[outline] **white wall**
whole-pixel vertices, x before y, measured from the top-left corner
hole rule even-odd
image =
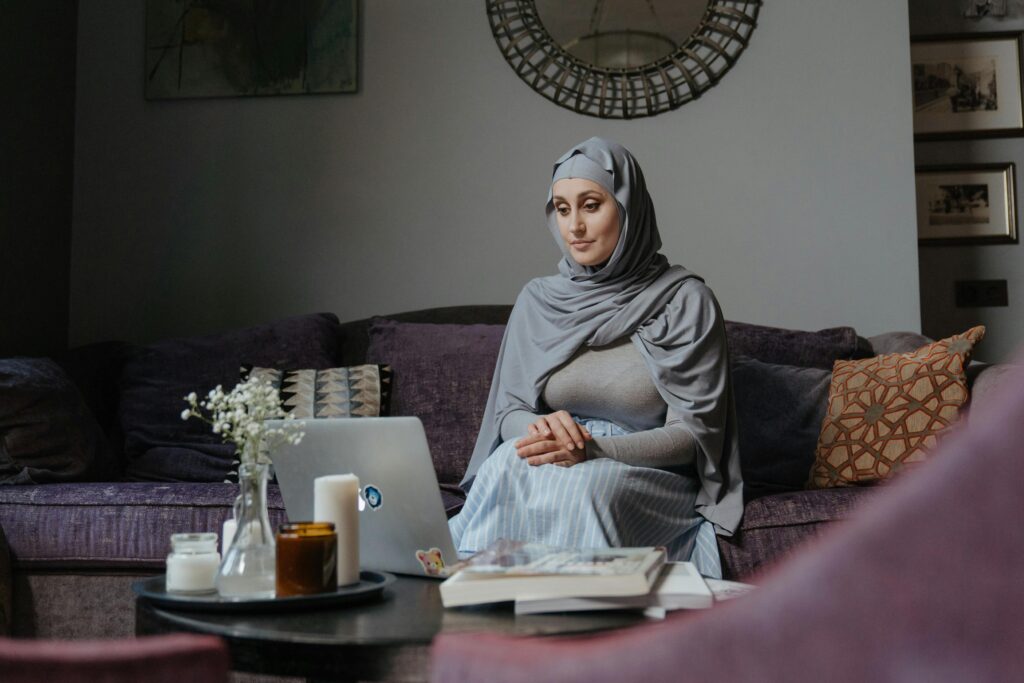
[[[986,337],[978,347],[977,357],[988,362],[1009,361],[1021,347],[1024,334],[1024,245],[1007,245],[951,246],[933,246],[920,248],[920,282],[923,333],[935,338],[943,338],[982,323],[987,327]],[[954,0],[911,0],[909,6],[912,35],[958,34],[1024,30],[1024,1],[1010,0],[1006,18],[967,19],[962,16],[963,4]],[[927,142],[915,144],[916,163],[921,166],[1008,162],[1016,163],[1017,189],[1018,234],[1024,225],[1020,217],[1024,196],[1020,191],[1020,177],[1024,170],[1024,138],[1000,138],[1000,139]],[[959,280],[1007,279],[1009,307],[959,308],[955,307],[955,282]]]
[[[527,278],[554,272],[558,253],[543,223],[543,203],[552,162],[570,145],[595,134],[618,139],[640,158],[652,190],[667,256],[705,276],[730,319],[805,328],[852,324],[863,334],[919,327],[907,10],[886,0],[794,0],[766,3],[750,47],[720,85],[684,108],[650,119],[617,123],[573,114],[534,94],[504,62],[491,36],[482,1],[374,0],[362,3],[361,81],[359,94],[146,102],[143,98],[143,2],[95,0],[80,7],[78,94],[70,338],[76,343],[114,337],[139,341],[230,327],[299,312],[329,309],[345,319],[439,305],[511,302]]]

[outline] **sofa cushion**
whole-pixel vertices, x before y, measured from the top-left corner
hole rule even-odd
[[[808,488],[821,488],[869,483],[885,478],[911,464],[923,460],[945,430],[956,421],[969,395],[965,370],[973,348],[983,337],[985,328],[980,325],[964,333],[925,346],[912,353],[885,355],[858,361],[837,361],[833,371],[827,416],[823,423]]]
[[[22,568],[53,569],[91,568],[162,569],[170,549],[170,534],[179,532],[206,531],[220,533],[223,521],[229,517],[238,491],[238,485],[222,483],[169,483],[123,482],[115,483],[51,484],[0,488],[0,526],[6,534],[14,566]],[[287,521],[279,486],[268,484],[268,515],[274,528]],[[442,490],[442,499],[449,517],[461,507],[462,495]]]
[[[833,362],[838,359],[866,358],[872,355],[871,345],[867,340],[858,336],[852,327],[838,327],[812,331],[793,330],[732,321],[726,321],[727,345],[732,356],[744,355],[768,363],[819,368],[831,370]]]
[[[441,483],[456,483],[461,480],[473,449],[482,418],[505,325],[454,325],[423,323],[407,323],[378,319],[371,323],[367,362],[390,365],[393,371],[392,416],[419,416],[424,426],[438,478]]]
[[[210,531],[219,533],[223,522],[230,514],[239,487],[232,484],[164,484],[124,482],[115,484],[97,483],[31,486],[0,490],[0,523],[6,532],[15,566],[41,568],[108,567],[161,569],[170,550],[170,534],[189,531]],[[284,511],[278,487],[271,484],[268,488],[268,506],[272,526],[284,522]]]
[[[127,475],[131,480],[223,482],[229,472],[235,447],[224,443],[200,420],[181,421],[180,415],[185,406],[183,397],[194,391],[202,395],[219,384],[228,390],[238,382],[239,370],[245,364],[274,368],[329,368],[336,364],[338,322],[334,314],[311,314],[219,334],[163,341],[138,349],[124,366],[119,414],[125,437],[125,450],[128,460]]]
[[[44,358],[12,358],[0,360],[0,483],[13,484],[83,481],[112,478],[118,469],[103,433],[73,382],[54,361]]]
[[[366,354],[369,344],[369,328],[373,322],[382,318],[399,322],[462,325],[486,324],[491,325],[505,325],[511,313],[512,305],[465,305],[461,306],[437,307],[372,317],[342,323],[339,328],[340,344],[340,354],[339,363],[343,365],[354,365],[366,362]]]
[[[861,487],[792,492],[765,496],[747,503],[740,529],[731,537],[717,537],[723,569],[723,577],[727,579],[745,580],[785,558],[791,551],[824,531],[833,523],[848,518],[860,504],[883,487]]]
[[[828,400],[830,372],[819,368],[769,364],[742,355],[732,359],[732,379],[736,403],[741,462],[746,500],[769,494],[803,489],[809,474]]]

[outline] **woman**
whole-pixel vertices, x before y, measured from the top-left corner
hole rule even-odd
[[[505,333],[477,443],[462,486],[469,491],[463,511],[449,522],[459,555],[477,551],[499,538],[526,540],[558,546],[585,547],[665,545],[672,560],[692,559],[704,575],[721,577],[715,534],[732,535],[742,515],[742,489],[723,318],[714,296],[699,277],[679,266],[670,266],[663,254],[654,211],[639,165],[625,147],[594,137],[570,149],[556,162],[546,206],[549,227],[563,253],[558,275],[531,280],[518,297]]]

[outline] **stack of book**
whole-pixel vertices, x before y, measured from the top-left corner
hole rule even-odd
[[[445,608],[499,602],[514,601],[517,615],[569,611],[623,609],[645,609],[653,616],[663,616],[665,610],[705,608],[714,604],[716,594],[691,562],[666,562],[665,549],[656,547],[598,549],[594,550],[559,548],[518,541],[499,540],[491,546],[465,561],[439,588]],[[724,598],[740,594],[752,587],[734,582],[716,582],[716,591]]]

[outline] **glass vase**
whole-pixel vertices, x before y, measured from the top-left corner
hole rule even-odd
[[[275,594],[275,539],[269,520],[267,506],[267,484],[269,472],[269,464],[242,464],[239,468],[239,495],[235,503],[236,532],[231,544],[225,553],[216,578],[216,588],[221,597],[232,600],[239,600],[273,598]]]

